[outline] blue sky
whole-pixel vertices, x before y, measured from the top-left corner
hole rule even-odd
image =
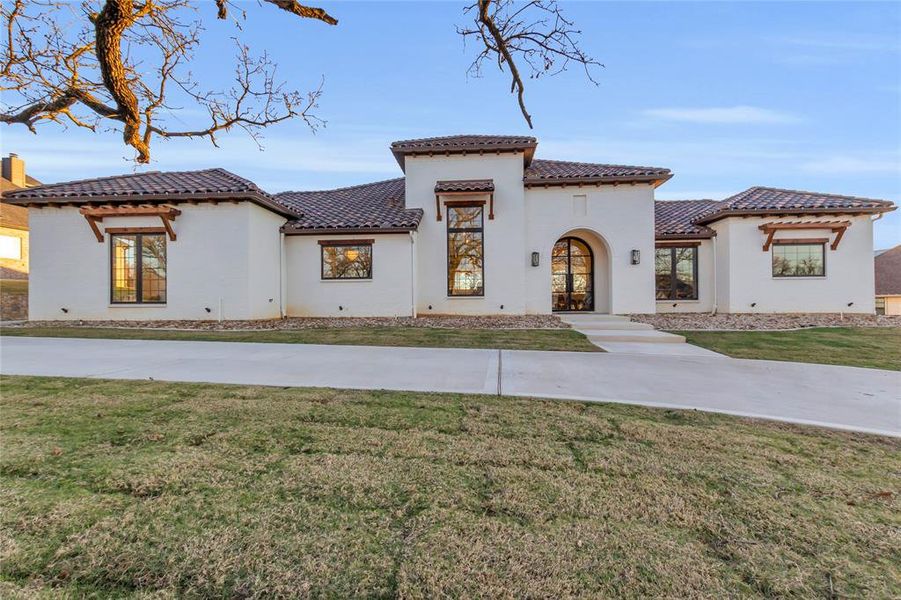
[[[564,9],[583,31],[583,47],[606,66],[597,72],[599,87],[587,82],[577,70],[528,83],[527,102],[534,119],[539,157],[669,167],[676,176],[657,191],[659,199],[722,198],[756,184],[884,198],[901,203],[901,3],[830,2],[736,3],[565,2]],[[465,75],[475,50],[464,46],[453,25],[466,23],[461,2],[321,2],[340,22],[338,28],[292,18],[254,2],[238,3],[249,15],[240,38],[257,51],[267,50],[279,66],[280,76],[302,92],[325,80],[319,115],[328,125],[314,135],[299,122],[268,129],[262,153],[239,131],[223,137],[219,150],[203,141],[155,141],[153,169],[189,169],[222,166],[251,179],[269,191],[328,188],[400,175],[387,146],[394,139],[458,133],[529,133],[509,92],[508,78],[489,67],[479,80]],[[36,137],[19,128],[0,129],[2,152],[17,152],[27,161],[32,175],[46,182],[135,171],[116,134],[97,135],[47,124]],[[234,26],[214,20],[212,1],[197,5],[208,25],[194,68],[204,83],[214,84],[230,76]],[[877,248],[901,243],[901,210],[876,223]],[[189,124],[197,115],[186,109],[172,116]]]

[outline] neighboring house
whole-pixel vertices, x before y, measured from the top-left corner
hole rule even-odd
[[[244,319],[286,316],[404,316],[428,314],[528,314],[573,311],[612,313],[697,312],[874,312],[872,219],[895,208],[887,201],[756,187],[724,200],[654,202],[655,189],[673,176],[668,169],[534,159],[536,138],[515,136],[454,136],[394,142],[390,147],[405,177],[333,190],[266,193],[251,182],[221,169],[188,172],[146,173],[56,184],[10,193],[9,200],[29,207],[33,241],[30,306],[31,319]]]
[[[28,212],[27,208],[11,205],[0,200],[0,279],[28,279],[28,255],[29,249]],[[9,192],[20,189],[37,186],[40,182],[26,174],[24,161],[12,153],[7,157],[2,158],[2,177],[0,177],[0,193],[4,196]]]
[[[877,314],[894,315],[901,315],[901,244],[893,248],[880,252],[875,259],[875,280],[876,310]]]

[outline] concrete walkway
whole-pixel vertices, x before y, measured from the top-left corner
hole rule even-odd
[[[410,348],[290,344],[4,337],[0,343],[0,371],[4,374],[63,376],[291,386],[308,386],[492,394],[640,404],[651,406],[702,410],[882,434],[901,437],[901,372],[781,362],[741,360],[726,358],[593,353]]]
[[[564,313],[559,315],[562,321],[568,324],[575,330],[585,335],[590,342],[608,352],[653,355],[722,357],[722,355],[704,348],[686,343],[684,336],[656,330],[650,325],[631,321],[628,316],[593,313]]]

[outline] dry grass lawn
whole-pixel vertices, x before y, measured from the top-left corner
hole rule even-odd
[[[632,407],[490,397],[44,378],[3,377],[0,487],[0,596],[131,597],[643,597],[898,597],[901,590],[900,441],[885,438],[745,420],[719,415]]]
[[[685,337],[687,342],[699,345],[735,358],[762,359],[838,365],[895,370],[901,370],[901,328],[877,328],[846,327],[842,328],[815,328],[790,331],[737,331],[733,332],[699,331],[677,331]]]

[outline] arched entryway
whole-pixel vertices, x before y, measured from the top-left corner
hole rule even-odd
[[[578,237],[566,236],[556,241],[552,253],[552,311],[595,311],[594,264],[594,256],[588,243]]]

